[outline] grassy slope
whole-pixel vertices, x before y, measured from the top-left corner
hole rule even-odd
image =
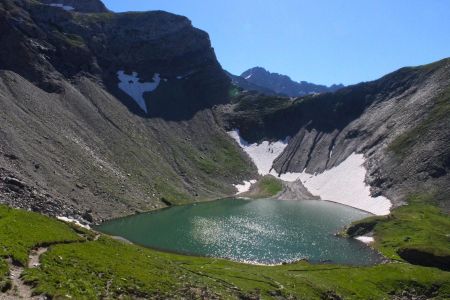
[[[117,297],[121,295],[161,296],[170,298],[182,295],[191,288],[209,289],[209,293],[218,295],[222,298],[235,298],[241,295],[259,294],[264,297],[277,294],[285,296],[294,295],[300,298],[314,299],[319,298],[328,293],[335,294],[351,299],[379,299],[385,297],[390,293],[399,293],[406,287],[420,288],[424,291],[432,290],[434,285],[442,295],[450,295],[450,274],[430,268],[418,267],[406,264],[391,264],[365,268],[327,265],[314,266],[304,263],[273,267],[265,267],[239,264],[222,260],[215,259],[188,257],[163,253],[127,245],[104,238],[96,242],[56,246],[43,258],[43,268],[29,271],[25,278],[38,284],[37,291],[55,296],[70,295],[75,298]],[[109,281],[109,291],[104,290]]]
[[[37,292],[63,298],[69,295],[77,299],[94,299],[102,297],[116,298],[120,296],[132,296],[178,298],[182,296],[198,298],[202,295],[212,296],[217,295],[223,298],[235,298],[245,295],[254,295],[259,294],[265,299],[277,294],[286,297],[293,295],[299,298],[319,299],[328,295],[338,295],[347,299],[375,299],[390,298],[392,294],[398,294],[405,290],[438,295],[437,299],[444,299],[450,295],[450,273],[431,268],[415,266],[405,263],[393,263],[369,267],[356,267],[333,265],[311,265],[304,262],[295,264],[272,267],[245,265],[218,259],[193,257],[164,253],[118,242],[105,236],[96,241],[55,245],[40,259],[42,264],[39,268],[26,270],[24,279],[36,286]],[[11,230],[6,226],[0,226],[0,249],[3,249],[3,256],[8,255],[7,249],[12,249],[23,261],[24,253],[35,245],[46,242],[65,241],[78,238],[76,234],[70,227],[57,221],[32,213],[8,209],[1,207],[2,216],[0,220],[14,221],[15,230]],[[0,283],[4,278],[4,264],[0,263]],[[8,245],[22,243],[23,246],[17,249]]]
[[[257,199],[273,197],[274,196],[281,192],[283,188],[282,181],[278,179],[271,175],[267,175],[262,178],[254,185],[252,187],[250,191],[240,195],[240,196]]]
[[[375,232],[378,237],[377,242],[378,247],[382,253],[388,257],[398,259],[397,251],[402,248],[415,248],[420,249],[438,256],[450,255],[450,241],[448,235],[450,232],[450,219],[447,215],[443,215],[438,208],[430,205],[418,203],[412,203],[407,206],[401,207],[393,212],[392,216],[385,221],[379,223],[375,228]]]
[[[4,291],[5,289],[9,287],[9,281],[7,277],[8,273],[8,267],[4,259],[2,258],[0,258],[0,291]]]
[[[0,206],[0,257],[11,257],[22,265],[26,265],[28,258],[28,253],[30,249],[36,246],[41,245],[80,240],[80,237],[66,225],[56,220],[52,220],[39,214],[16,210]]]
[[[356,222],[351,225],[347,231],[350,235],[360,235],[370,231],[374,231],[376,238],[375,247],[384,255],[389,258],[396,260],[402,260],[398,252],[404,249],[417,249],[424,253],[428,253],[434,256],[441,257],[450,257],[450,217],[442,213],[438,207],[429,204],[431,200],[429,195],[414,195],[409,197],[409,204],[396,209],[387,217],[373,217]]]

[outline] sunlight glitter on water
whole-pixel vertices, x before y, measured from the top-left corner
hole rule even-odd
[[[100,226],[99,230],[111,234],[121,236],[133,242],[149,247],[189,254],[231,259],[236,261],[263,264],[277,264],[305,259],[315,262],[328,261],[342,263],[364,265],[379,262],[379,256],[371,249],[358,241],[336,237],[334,234],[353,221],[366,217],[369,214],[341,205],[323,201],[285,201],[263,200],[251,201],[239,199],[227,199],[201,204],[175,207],[157,212],[138,215],[105,223]]]

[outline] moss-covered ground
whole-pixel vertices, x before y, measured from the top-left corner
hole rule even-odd
[[[250,198],[255,199],[269,198],[274,196],[278,194],[278,193],[282,191],[283,187],[282,181],[271,175],[267,175],[262,177],[258,182],[251,187],[250,191],[240,195],[241,196]]]
[[[443,299],[450,297],[450,273],[435,268],[416,266],[400,261],[368,267],[358,267],[326,264],[312,265],[306,262],[277,266],[258,266],[241,264],[219,259],[186,256],[160,252],[120,242],[104,236],[96,241],[88,238],[80,238],[73,228],[63,223],[37,214],[0,207],[2,225],[0,229],[2,257],[12,256],[25,263],[27,251],[40,244],[63,242],[52,246],[41,258],[41,265],[34,269],[26,269],[23,277],[26,282],[34,286],[35,293],[47,295],[54,298],[91,299],[109,298],[110,299],[139,297],[144,298],[225,299],[242,298],[247,299],[268,298],[281,299],[390,299],[395,295],[405,294],[412,295],[426,295],[430,298]],[[409,219],[419,218],[424,212],[419,210],[417,216],[414,212],[406,213],[401,211],[396,214],[399,222],[416,222]],[[384,244],[390,233],[388,228],[379,228],[385,234],[380,241],[384,253],[390,253],[386,249],[397,247]],[[0,259],[0,282],[7,280],[5,275],[6,264]],[[409,226],[394,227],[392,235],[397,236],[405,235],[398,231]],[[435,229],[425,226],[423,230],[430,231]],[[407,235],[414,239],[414,235],[407,231]],[[436,222],[447,224],[446,220]],[[8,222],[12,226],[4,226]]]
[[[450,263],[450,217],[441,212],[439,208],[431,204],[428,195],[410,195],[408,205],[403,206],[396,209],[387,217],[373,217],[356,222],[350,226],[347,232],[351,235],[359,235],[364,234],[369,231],[373,231],[376,237],[375,246],[383,255],[390,259],[403,261],[402,252],[414,250],[419,255],[414,260],[418,263],[429,264],[438,266],[445,269]],[[420,255],[424,256],[421,263],[420,259]]]

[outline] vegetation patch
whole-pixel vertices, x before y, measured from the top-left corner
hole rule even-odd
[[[387,217],[381,216],[373,216],[371,217],[365,218],[365,219],[353,222],[351,225],[346,228],[344,235],[350,237],[362,236],[374,230],[375,226],[379,223],[387,219]]]
[[[345,232],[350,236],[362,235],[370,231],[374,232],[376,239],[375,246],[382,254],[391,259],[398,260],[405,260],[415,264],[432,266],[444,269],[448,269],[450,265],[450,217],[442,213],[439,208],[433,205],[429,204],[431,195],[427,194],[418,194],[409,196],[409,204],[398,208],[392,211],[388,217],[372,217],[353,223]]]
[[[271,175],[267,175],[262,178],[255,184],[251,187],[250,191],[240,195],[245,197],[257,199],[273,197],[283,190],[283,186],[282,181]]]
[[[10,288],[10,281],[8,277],[8,266],[6,262],[3,258],[0,258],[0,292],[4,292]]]
[[[157,297],[176,298],[182,296],[186,290],[204,290],[223,299],[232,299],[256,296],[263,298],[277,298],[324,299],[325,295],[333,294],[346,299],[378,299],[389,298],[393,294],[401,294],[405,290],[433,291],[435,299],[443,299],[450,295],[450,274],[433,268],[420,267],[407,264],[388,264],[369,267],[359,267],[332,265],[312,265],[304,262],[273,267],[246,265],[218,259],[190,257],[159,252],[121,243],[105,237],[98,241],[80,244],[71,244],[55,246],[42,259],[43,264],[41,268],[28,270],[24,279],[37,285],[36,292],[45,293],[53,297],[92,298],[113,298],[139,296],[144,298]]]
[[[82,239],[71,229],[66,225],[58,220],[50,219],[39,214],[0,206],[0,257],[11,257],[22,265],[26,265],[28,260],[28,254],[31,249],[41,245],[49,245],[55,243],[74,241],[78,241]],[[0,264],[0,274],[3,272]]]
[[[55,36],[57,38],[64,41],[66,43],[73,47],[78,48],[86,47],[86,44],[84,40],[81,36],[75,34],[63,33],[57,30],[54,30],[53,33]]]

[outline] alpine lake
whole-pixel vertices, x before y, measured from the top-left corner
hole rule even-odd
[[[139,245],[160,250],[190,255],[223,258],[239,262],[270,265],[306,260],[312,263],[330,263],[356,265],[372,265],[380,262],[381,258],[378,253],[360,241],[336,236],[337,233],[352,222],[366,217],[371,214],[346,206],[326,201],[285,201],[264,199],[252,200],[231,198],[210,202],[179,206],[108,221],[101,224],[95,229],[107,234],[120,237]]]

